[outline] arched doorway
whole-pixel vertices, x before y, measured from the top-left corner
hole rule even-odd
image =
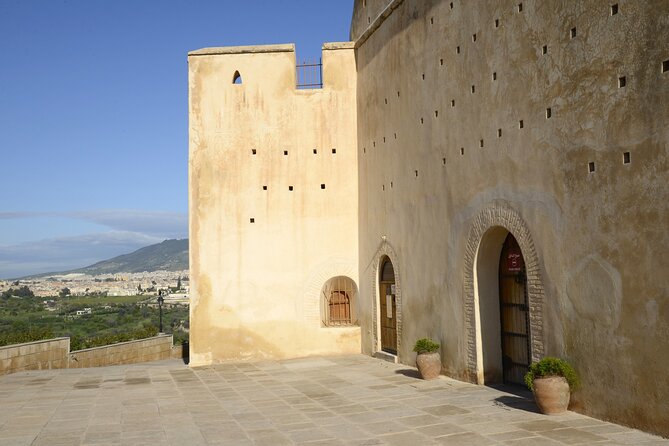
[[[527,371],[531,361],[530,348],[529,309],[527,290],[527,276],[524,259],[519,245],[513,234],[508,233],[503,245],[499,261],[499,296],[503,381],[507,383],[523,385],[524,376]]]
[[[382,260],[379,278],[379,315],[381,338],[381,351],[397,355],[397,320],[396,297],[395,275],[392,263],[387,256]]]

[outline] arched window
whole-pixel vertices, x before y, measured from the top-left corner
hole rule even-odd
[[[321,304],[323,325],[328,327],[337,326],[346,326],[357,325],[357,320],[355,316],[354,303],[357,296],[357,288],[354,282],[350,278],[343,276],[340,276],[329,279],[323,286]]]
[[[234,76],[233,74],[233,79],[232,83],[237,85],[241,85],[242,83],[242,78],[239,72],[240,71],[235,71]]]

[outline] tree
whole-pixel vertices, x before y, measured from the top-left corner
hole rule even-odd
[[[63,298],[69,295],[71,295],[71,292],[69,288],[65,287],[59,293],[59,297]]]

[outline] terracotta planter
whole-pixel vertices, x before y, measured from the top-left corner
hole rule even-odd
[[[421,353],[417,355],[416,360],[417,367],[423,379],[428,380],[437,378],[440,374],[441,370],[441,362],[440,355],[437,351],[432,353]]]
[[[533,382],[533,391],[536,403],[542,413],[550,415],[563,413],[567,411],[570,398],[570,390],[569,385],[564,377],[557,376],[551,377],[535,378]]]

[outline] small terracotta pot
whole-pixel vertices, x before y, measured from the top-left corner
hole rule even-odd
[[[550,376],[552,377],[535,378],[533,382],[533,390],[535,401],[541,412],[549,415],[566,413],[570,398],[570,390],[569,385],[564,377],[558,376]]]
[[[441,370],[441,362],[440,355],[437,351],[432,353],[421,353],[417,355],[416,360],[416,364],[419,371],[423,379],[428,380],[437,378],[440,374]]]

